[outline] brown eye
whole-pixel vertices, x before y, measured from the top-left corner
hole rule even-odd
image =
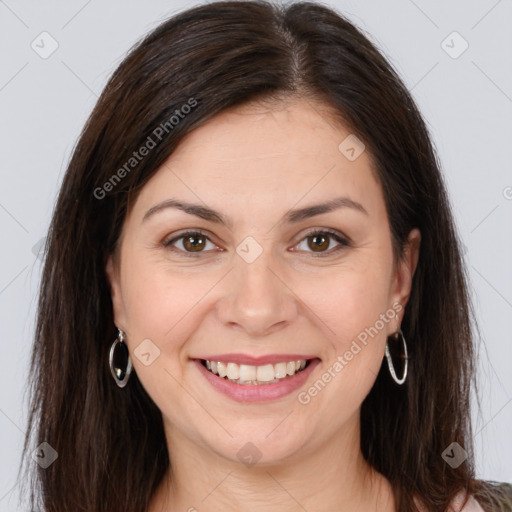
[[[306,235],[298,245],[299,250],[309,253],[316,253],[315,256],[330,256],[339,251],[351,246],[350,242],[341,235],[336,232],[327,230],[317,230]],[[301,244],[305,244],[305,248],[300,248]],[[334,242],[333,247],[330,248],[332,242]]]
[[[192,252],[200,252],[204,248],[205,244],[205,237],[199,233],[194,235],[190,235],[183,238],[183,245],[186,250]]]
[[[183,254],[184,255],[191,255],[203,252],[209,252],[205,248],[209,243],[214,249],[215,246],[206,235],[200,232],[194,232],[186,232],[178,236],[167,241],[162,242],[162,245],[166,248]]]
[[[307,237],[308,241],[312,242],[307,244],[313,251],[318,252],[322,252],[329,247],[330,241],[329,239],[330,237],[323,234],[314,234],[316,235],[311,235]]]

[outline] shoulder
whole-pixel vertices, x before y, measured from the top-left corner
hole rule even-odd
[[[445,512],[488,512],[491,506],[492,512],[512,512],[512,485],[508,483],[481,481],[487,485],[486,491],[482,493],[486,503],[492,501],[493,505],[486,505],[485,510],[475,497],[471,495],[466,502],[466,493],[463,489],[456,495]],[[420,512],[426,512],[426,507],[416,495],[413,500],[417,508]]]
[[[498,512],[512,512],[512,485],[508,483],[504,483],[492,482],[496,493],[494,496],[499,504],[499,508],[492,508]],[[483,508],[473,496],[470,496],[463,508],[463,506],[466,496],[466,492],[460,491],[453,500],[447,512],[485,512]]]
[[[476,500],[473,496],[469,496],[469,498],[463,508],[463,505],[466,498],[466,494],[464,491],[460,491],[452,501],[448,510],[448,512],[484,512],[484,510],[481,506]]]

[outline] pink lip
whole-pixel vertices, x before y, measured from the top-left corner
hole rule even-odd
[[[290,394],[302,386],[306,381],[314,369],[320,362],[318,358],[311,360],[306,368],[293,376],[285,378],[276,383],[271,384],[249,385],[236,384],[211,372],[202,364],[200,359],[193,360],[200,372],[206,379],[217,391],[234,400],[240,402],[263,402],[276,400]],[[299,357],[296,359],[308,359],[305,357]],[[236,362],[231,359],[227,358],[229,362]]]
[[[221,362],[232,362],[238,364],[254,365],[257,366],[267,364],[275,364],[281,362],[285,362],[314,359],[316,356],[311,355],[283,354],[278,354],[256,357],[244,354],[231,353],[229,354],[224,354],[200,357],[200,359]]]

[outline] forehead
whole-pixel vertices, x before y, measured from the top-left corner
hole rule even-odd
[[[163,166],[158,169],[139,194],[134,210],[151,207],[154,202],[177,196],[196,202],[203,202],[220,209],[224,207],[247,207],[249,200],[252,205],[280,206],[300,206],[341,194],[350,196],[357,201],[367,200],[369,209],[380,197],[380,187],[375,177],[372,158],[366,150],[354,159],[349,159],[341,150],[354,136],[348,127],[335,120],[327,107],[315,102],[300,99],[272,104],[251,103],[223,111],[187,135]]]
[[[237,164],[246,165],[286,157],[292,160],[304,158],[316,158],[321,155],[323,160],[330,158],[334,161],[338,156],[340,141],[350,134],[350,130],[339,122],[335,122],[327,107],[317,102],[303,99],[295,99],[271,104],[251,103],[232,108],[220,113],[186,136],[170,159],[176,165],[183,159],[210,160],[213,165],[219,164],[228,168]]]

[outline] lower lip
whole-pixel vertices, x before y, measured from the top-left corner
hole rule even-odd
[[[285,378],[276,383],[271,384],[249,385],[237,384],[212,373],[204,366],[200,360],[193,360],[200,372],[215,389],[226,396],[236,401],[243,402],[265,402],[279,399],[290,394],[302,386],[306,381],[314,369],[319,363],[318,359],[311,360],[306,368],[293,376]]]

